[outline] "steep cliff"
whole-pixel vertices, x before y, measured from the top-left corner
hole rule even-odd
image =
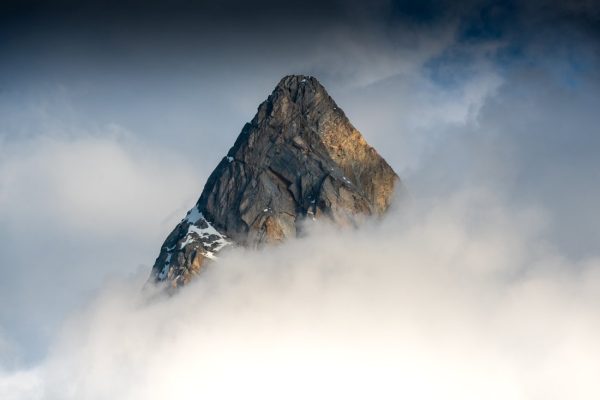
[[[184,285],[209,261],[215,259],[218,252],[230,245],[254,247],[277,242],[298,235],[305,219],[327,219],[340,226],[357,226],[365,217],[383,214],[388,208],[394,194],[405,191],[399,178],[390,166],[364,139],[314,76],[291,75],[283,78],[268,98],[260,105],[254,118],[244,126],[234,145],[211,174],[196,205],[165,240],[152,271],[152,278],[157,281],[169,281],[172,286]]]

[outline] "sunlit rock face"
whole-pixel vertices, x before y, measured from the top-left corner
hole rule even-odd
[[[300,234],[305,220],[326,219],[339,226],[356,226],[367,217],[382,215],[388,208],[395,193],[401,195],[404,189],[399,177],[381,156],[364,139],[314,76],[291,75],[283,78],[268,98],[259,107],[257,113],[250,123],[246,124],[233,146],[211,174],[196,205],[165,240],[152,271],[154,281],[168,281],[173,287],[185,284],[222,250],[232,245],[258,247],[264,244],[275,243]]]

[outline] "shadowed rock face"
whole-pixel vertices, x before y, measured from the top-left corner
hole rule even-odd
[[[283,78],[266,101],[261,104],[253,120],[245,125],[235,143],[210,176],[196,205],[167,238],[152,270],[152,275],[155,281],[168,280],[174,287],[186,283],[218,252],[230,245],[257,247],[263,244],[276,243],[299,234],[304,220],[325,218],[340,226],[356,226],[367,216],[383,214],[388,208],[394,193],[404,191],[398,176],[380,155],[367,144],[360,132],[355,129],[321,84],[313,77],[293,75]]]

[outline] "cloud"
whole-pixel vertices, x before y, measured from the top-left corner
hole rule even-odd
[[[120,127],[107,127],[103,132],[49,133],[19,140],[6,140],[0,153],[0,235],[3,239],[0,263],[4,276],[0,284],[3,300],[0,310],[0,327],[4,328],[6,339],[13,349],[3,354],[0,366],[11,367],[36,360],[45,353],[45,342],[52,337],[58,324],[81,300],[91,296],[107,276],[115,274],[124,276],[153,261],[154,252],[170,229],[194,202],[203,179],[197,167],[172,153],[139,143]],[[12,353],[10,360],[3,355]]]
[[[600,364],[600,353],[593,334],[600,324],[596,311],[599,305],[600,260],[590,258],[574,266],[540,238],[545,225],[536,210],[515,210],[497,202],[493,193],[466,191],[431,207],[411,210],[410,216],[396,212],[381,224],[374,223],[361,230],[340,232],[332,227],[316,225],[309,236],[263,251],[234,250],[173,298],[140,291],[145,275],[108,284],[99,296],[69,321],[44,364],[35,374],[44,399],[109,398],[137,399],[180,398],[234,398],[242,395],[254,398],[352,398],[481,399],[597,398],[596,372]]]
[[[170,197],[175,196],[184,201],[194,197],[193,184],[200,179],[191,167],[187,167],[172,154],[141,154],[125,147],[123,143],[110,138],[83,135],[72,140],[50,137],[39,137],[28,143],[19,143],[19,148],[9,150],[3,164],[1,181],[4,188],[0,204],[3,211],[1,218],[15,224],[36,220],[45,225],[66,227],[75,231],[92,232],[96,235],[113,234],[121,229],[121,234],[132,236],[146,235],[154,226],[155,222],[147,218],[148,211],[160,211],[164,215],[172,214]],[[160,158],[160,163],[155,162],[155,158]],[[164,168],[171,163],[173,168]]]

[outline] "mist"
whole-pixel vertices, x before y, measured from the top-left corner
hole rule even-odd
[[[258,397],[265,398],[363,398],[370,395],[378,398],[451,399],[505,398],[526,399],[593,398],[598,395],[596,372],[600,366],[600,351],[594,334],[600,323],[596,310],[600,304],[600,259],[587,259],[573,265],[541,238],[545,220],[535,209],[523,210],[506,209],[491,192],[465,191],[427,208],[413,207],[408,214],[398,209],[382,223],[372,223],[359,230],[339,232],[329,225],[313,224],[307,237],[261,251],[234,250],[225,255],[190,285],[172,297],[150,290],[142,290],[147,273],[108,283],[99,295],[69,319],[43,364],[29,372],[24,398],[67,399],[121,399],[197,398],[199,393],[210,398]],[[21,375],[13,375],[4,386],[13,389],[23,384]]]

